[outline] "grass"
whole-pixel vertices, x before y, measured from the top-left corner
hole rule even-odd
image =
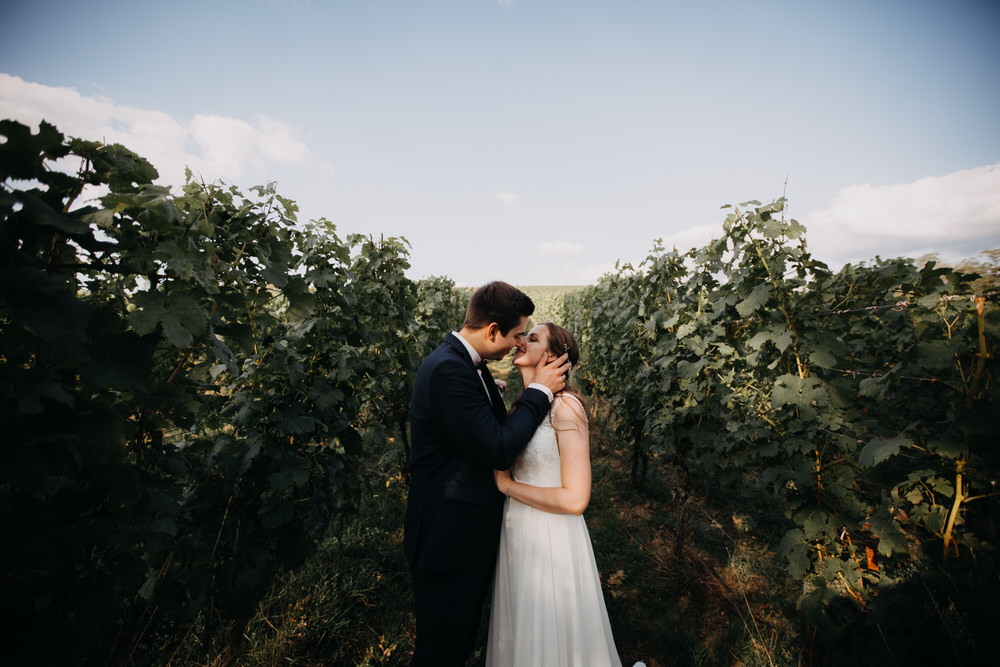
[[[653,459],[646,493],[634,491],[628,477],[629,457],[619,448],[613,448],[606,457],[595,460],[594,497],[587,515],[598,563],[604,578],[609,610],[620,653],[627,665],[641,659],[650,667],[673,665],[793,665],[795,629],[780,610],[787,595],[783,571],[773,557],[773,547],[750,532],[741,530],[739,518],[732,508],[712,508],[706,500],[679,493],[673,470]]]
[[[654,460],[645,494],[632,489],[628,474],[628,452],[616,446],[602,447],[594,457],[594,491],[587,518],[619,652],[626,667],[641,659],[649,667],[684,665],[795,665],[797,636],[781,605],[789,598],[780,564],[775,563],[774,545],[755,531],[751,522],[730,507],[712,507],[704,499],[690,498],[685,505],[676,492],[671,468]],[[248,649],[240,661],[241,665],[321,667],[337,665],[391,666],[409,665],[413,636],[412,593],[402,546],[402,523],[406,487],[401,477],[374,483],[358,514],[346,523],[338,535],[331,536],[303,568],[277,585],[247,629]],[[485,651],[478,651],[470,664],[483,665]],[[677,518],[683,504],[686,519],[679,531]],[[480,647],[486,640],[485,621],[480,636]]]
[[[248,628],[249,647],[239,664],[272,667],[291,665],[310,667],[337,665],[387,666],[408,664],[413,638],[412,596],[409,584],[409,575],[402,549],[402,512],[405,504],[398,479],[390,481],[384,491],[370,494],[360,512],[336,535],[332,535],[300,570],[277,585]]]

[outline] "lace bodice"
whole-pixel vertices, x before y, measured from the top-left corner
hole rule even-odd
[[[546,667],[622,667],[616,648],[601,586],[601,579],[583,515],[544,511],[509,497],[505,504],[495,572],[486,663],[487,667],[523,667],[527,665],[542,665]],[[550,407],[555,423],[546,418],[513,466],[515,479],[538,486],[560,485],[560,454],[556,438],[557,431],[563,452],[569,460],[582,445],[580,436],[590,436],[583,405],[571,405],[572,395],[560,394]]]
[[[558,406],[558,402],[565,399],[561,396],[556,398],[552,405],[549,415],[543,420],[526,447],[518,457],[512,468],[512,475],[515,480],[535,486],[546,487],[557,487],[562,485],[560,460],[555,429],[553,427],[551,416]]]

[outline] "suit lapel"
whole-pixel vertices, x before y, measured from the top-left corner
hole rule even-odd
[[[484,364],[482,379],[492,405],[492,410],[498,421],[503,421],[506,417],[506,408],[501,394],[488,368]],[[468,351],[459,339],[454,334],[449,333],[444,340],[454,348],[454,349],[467,364],[478,380],[479,378],[479,373],[472,361]]]
[[[482,368],[482,376],[491,400],[494,414],[499,421],[503,421],[506,414],[503,398],[487,366],[484,364]]]

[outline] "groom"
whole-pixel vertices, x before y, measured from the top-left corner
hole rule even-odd
[[[462,667],[472,650],[495,567],[504,499],[494,484],[493,469],[508,469],[548,412],[553,393],[563,389],[568,362],[565,356],[539,369],[535,380],[515,402],[513,412],[507,416],[501,395],[484,361],[501,359],[517,344],[535,307],[530,298],[512,285],[498,281],[480,287],[472,296],[461,331],[452,333],[422,362],[416,377],[410,409],[412,454],[410,485],[404,531],[404,547],[411,571],[415,598],[416,636],[412,666]]]

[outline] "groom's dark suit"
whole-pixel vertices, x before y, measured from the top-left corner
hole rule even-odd
[[[439,347],[424,360],[417,373],[410,409],[412,457],[411,477],[404,533],[405,552],[413,575],[417,618],[417,644],[412,665],[462,665],[471,651],[493,573],[498,548],[504,496],[495,487],[493,469],[509,469],[549,410],[549,398],[539,389],[527,388],[507,417],[500,392],[484,366],[482,381],[463,343],[451,333]]]

